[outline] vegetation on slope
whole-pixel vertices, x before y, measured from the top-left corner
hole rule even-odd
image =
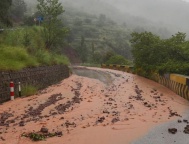
[[[146,77],[149,77],[155,73],[161,73],[159,74],[170,73],[177,73],[182,74],[189,75],[189,41],[186,40],[186,34],[182,33],[179,32],[168,39],[162,39],[158,36],[149,32],[138,33],[134,32],[136,33],[132,33],[132,38],[131,40],[133,48],[132,50],[133,54],[135,67],[137,72],[138,73]]]
[[[58,53],[58,46],[60,46],[59,39],[60,38],[54,38],[53,35],[54,33],[56,36],[55,30],[58,31],[56,27],[53,29],[54,25],[51,25],[50,29],[51,29],[50,33],[45,33],[48,29],[44,26],[47,21],[45,21],[41,26],[19,27],[15,27],[11,29],[6,29],[0,33],[0,52],[1,50],[0,57],[0,70],[19,70],[27,67],[31,67],[43,65],[65,64],[69,64],[69,61],[67,57],[62,54]],[[59,32],[63,32],[60,34],[64,35],[66,33],[61,31],[62,27],[57,27],[60,29]],[[52,15],[54,16],[53,20],[56,20],[56,18],[59,14],[57,15]],[[6,20],[2,21],[6,24]],[[51,45],[49,45],[50,40],[51,41]],[[22,2],[22,0],[18,1]],[[13,4],[15,4],[14,2],[13,0]],[[56,5],[55,3],[54,6]],[[51,39],[48,38],[50,37]]]
[[[67,8],[66,11],[65,15],[63,17],[66,26],[70,28],[70,33],[68,37],[67,38],[68,43],[77,50],[80,55],[80,57],[83,62],[98,63],[105,63],[104,58],[109,52],[116,54],[121,55],[127,59],[132,59],[131,48],[129,40],[131,31],[124,26],[119,25],[114,21],[102,14],[98,16],[88,14],[80,12],[78,12],[76,8],[75,10]]]

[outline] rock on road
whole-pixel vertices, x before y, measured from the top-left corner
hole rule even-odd
[[[182,98],[163,86],[152,81],[132,74],[112,70],[96,68],[85,68],[79,67],[78,70],[87,71],[87,73],[96,73],[95,79],[89,77],[79,76],[75,74],[55,85],[49,87],[41,91],[36,95],[24,98],[17,98],[16,100],[7,102],[0,105],[0,144],[39,144],[109,144],[127,144],[131,143],[150,144],[157,144],[159,139],[161,144],[166,143],[176,143],[180,144],[179,141],[175,141],[176,137],[184,137],[185,141],[181,144],[186,144],[189,139],[186,134],[182,131],[187,124],[187,119],[185,119],[186,112],[189,108],[189,102]],[[21,135],[23,134],[33,132],[38,132],[42,128],[47,131],[59,133],[60,135],[37,142],[33,142],[28,138]],[[169,128],[177,128],[178,132],[175,134],[170,134],[168,131]],[[182,123],[180,127],[177,121]],[[149,135],[153,132],[153,136]]]

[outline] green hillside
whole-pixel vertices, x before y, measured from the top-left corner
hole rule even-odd
[[[61,36],[66,34],[66,30],[61,27],[54,27],[57,25],[53,24],[49,29],[45,26],[45,22],[39,26],[35,26],[35,24],[33,21],[34,18],[32,18],[32,25],[29,26],[25,21],[26,13],[26,5],[23,0],[3,0],[0,4],[0,8],[7,7],[0,11],[5,15],[0,15],[0,22],[1,20],[0,27],[0,70],[20,70],[24,68],[31,67],[41,66],[46,65],[65,64],[69,64],[69,61],[67,57],[59,52],[59,47],[62,43],[62,39],[60,40]],[[54,34],[58,35],[60,37],[52,39]],[[54,16],[53,20],[55,21],[56,17]],[[47,22],[53,22],[52,20]],[[50,30],[47,34],[47,30]]]
[[[68,26],[70,30],[70,34],[67,38],[68,43],[77,50],[84,62],[96,62],[100,63],[104,62],[104,57],[109,53],[121,55],[126,58],[131,60],[132,58],[131,51],[131,47],[129,42],[130,36],[131,31],[124,26],[125,25],[120,25],[118,24],[114,21],[102,14],[98,16],[99,15],[93,15],[82,12],[79,11],[70,7],[65,7],[66,12],[65,13],[62,18],[64,23],[67,28]],[[94,59],[93,58],[94,56],[98,58]]]

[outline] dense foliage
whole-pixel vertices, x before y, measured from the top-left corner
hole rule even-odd
[[[12,0],[12,3],[10,11],[10,15],[12,19],[15,23],[19,23],[20,22],[24,19],[24,15],[27,10],[27,7],[25,2],[23,1],[25,0]]]
[[[0,28],[4,27],[5,26],[11,26],[12,24],[11,20],[9,16],[9,8],[11,7],[12,1],[13,0],[1,0],[0,3]]]
[[[43,65],[64,64],[68,64],[69,62],[67,58],[63,55],[58,54],[54,52],[47,51],[45,48],[45,42],[43,39],[41,31],[41,27],[35,27],[34,25],[34,27],[18,29],[13,31],[6,31],[1,34],[0,35],[0,44],[1,42],[0,49],[1,50],[0,57],[0,61],[1,61],[0,65],[0,69],[3,70],[18,70],[27,67]]]
[[[168,39],[162,39],[156,35],[155,35],[150,32],[136,33],[137,32],[133,33],[132,32],[132,37],[131,41],[133,48],[132,50],[133,54],[135,67],[137,72],[147,77],[154,73],[158,73],[162,74],[167,73],[177,73],[182,74],[189,75],[189,41],[185,41],[186,35],[187,34],[181,33],[179,32]]]
[[[40,11],[41,16],[40,16],[38,21],[40,21],[42,22],[43,30],[43,34],[45,42],[46,49],[51,49],[57,45],[61,40],[62,42],[63,37],[66,32],[66,28],[65,30],[61,21],[58,17],[59,16],[64,12],[63,7],[59,1],[60,0],[38,0],[38,4],[37,6],[39,13]]]
[[[66,11],[62,18],[66,26],[70,28],[70,32],[68,36],[66,38],[67,42],[73,47],[76,49],[79,54],[81,59],[83,62],[98,63],[102,63],[106,62],[105,58],[108,53],[112,52],[115,54],[121,55],[126,58],[131,60],[132,58],[130,42],[129,43],[130,35],[130,30],[128,30],[125,26],[121,25],[119,25],[114,21],[109,18],[105,15],[104,14],[96,15],[89,14],[79,11],[76,9],[68,7],[65,7]]]
[[[112,64],[125,65],[130,65],[131,63],[122,56],[120,55],[116,55],[111,57],[110,57],[108,61],[106,61],[106,64]]]
[[[0,70],[19,70],[24,68],[29,67],[44,65],[64,64],[68,64],[69,62],[68,58],[61,53],[58,53],[58,44],[59,44],[58,40],[61,39],[61,43],[63,37],[58,37],[61,35],[65,35],[65,32],[62,27],[58,27],[59,21],[56,17],[63,12],[61,4],[56,0],[47,1],[45,0],[39,0],[38,8],[40,11],[41,18],[43,15],[45,19],[42,26],[22,26],[24,23],[24,15],[26,11],[26,5],[24,0],[15,0],[9,1],[9,0],[5,2],[0,2],[0,7],[2,7],[1,11],[4,16],[0,16],[0,21],[1,19],[2,24],[0,24],[4,29],[0,31],[0,62],[1,60],[0,66]],[[11,24],[13,23],[13,27],[11,29],[7,27],[9,19]],[[55,49],[50,49],[53,45]],[[61,8],[57,12],[57,8]],[[39,12],[36,13],[39,14]]]

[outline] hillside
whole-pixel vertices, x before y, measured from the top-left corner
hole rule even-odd
[[[104,14],[109,17],[113,20],[120,24],[121,24],[125,23],[129,29],[132,29],[136,31],[143,31],[145,30],[153,32],[161,36],[166,38],[179,31],[189,33],[188,26],[189,20],[187,19],[187,15],[189,12],[189,3],[187,3],[181,0],[153,0],[155,1],[147,0],[108,0],[102,1],[104,0],[92,0],[94,1],[86,0],[66,0],[62,1],[65,6],[71,6],[75,9],[95,15]]]
[[[89,62],[95,62],[99,63],[103,62],[107,54],[118,54],[123,56],[128,59],[132,60],[131,47],[129,40],[130,40],[130,34],[135,31],[136,32],[140,32],[149,31],[163,38],[170,38],[171,36],[179,31],[186,33],[189,33],[188,26],[189,21],[186,17],[189,10],[189,4],[181,0],[142,0],[144,1],[136,0],[60,0],[63,4],[65,11],[61,17],[63,21],[64,25],[70,29],[70,33],[66,38],[68,44],[79,54],[82,61]],[[36,1],[37,0],[32,1],[26,0],[33,7],[29,10],[35,10],[34,6]]]
[[[119,8],[121,12],[126,13],[128,13],[134,16],[137,16],[145,18],[154,22],[162,26],[162,25],[170,29],[171,30],[176,32],[181,31],[189,32],[188,27],[189,20],[187,19],[189,11],[189,3],[181,0],[141,0],[109,0],[107,2],[113,5],[117,8]]]
[[[85,57],[83,61],[93,61],[92,58],[93,56],[98,57],[95,61],[99,63],[103,62],[103,57],[109,52],[115,53],[123,56],[127,58],[127,59],[131,59],[132,58],[131,53],[131,49],[129,41],[131,31],[124,26],[122,26],[118,24],[114,21],[109,18],[105,15],[102,14],[98,16],[86,13],[87,12],[82,12],[69,6],[65,6],[66,11],[62,17],[65,25],[66,26],[70,28],[70,34],[67,38],[67,40],[71,46],[75,48],[81,56]]]
[[[163,37],[167,38],[179,31],[189,33],[188,27],[189,19],[187,19],[189,11],[189,3],[182,0],[141,0],[85,0],[60,0],[63,4],[65,8],[69,7],[73,10],[77,9],[76,10],[97,16],[101,14],[105,14],[108,17],[120,24],[125,24],[130,29],[141,32],[145,30],[153,32]],[[27,7],[31,10],[31,6],[33,7],[36,0],[31,1],[29,0],[24,0],[31,5]]]

